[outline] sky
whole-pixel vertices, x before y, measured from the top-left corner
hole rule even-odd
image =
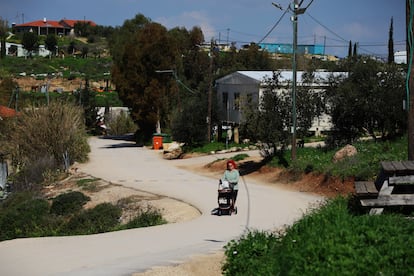
[[[141,14],[162,25],[169,29],[176,27],[184,27],[190,31],[195,25],[202,28],[206,42],[214,39],[219,43],[235,42],[238,47],[252,42],[285,43],[293,43],[293,25],[291,19],[291,13],[287,12],[289,6],[293,7],[293,0],[211,0],[205,1],[195,0],[42,0],[0,0],[0,17],[10,23],[20,24],[43,19],[54,20],[68,19],[91,20],[99,25],[110,26],[122,26],[125,20],[134,18],[136,14]],[[405,50],[406,33],[405,0],[298,0],[302,8],[306,8],[305,13],[298,16],[298,44],[318,44],[325,45],[325,53],[342,57],[347,56],[348,52],[349,41],[359,44],[358,53],[387,57],[390,25],[393,17],[393,38],[395,51]],[[272,3],[279,5],[282,9],[277,8]]]

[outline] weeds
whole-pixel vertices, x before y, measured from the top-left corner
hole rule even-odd
[[[406,160],[408,155],[407,150],[407,137],[403,137],[391,142],[373,141],[362,141],[354,144],[357,150],[357,155],[333,164],[332,159],[337,150],[328,150],[322,147],[316,148],[297,148],[297,159],[292,162],[290,156],[290,151],[284,151],[284,159],[289,160],[288,168],[301,172],[314,172],[326,174],[344,179],[354,176],[356,180],[371,180],[375,179],[376,175],[379,170],[381,161],[402,160]],[[269,164],[270,166],[279,167],[278,159],[274,158]]]
[[[97,182],[98,180],[99,182],[100,178],[85,178],[77,181],[77,185],[83,189],[84,190],[93,192],[99,190],[98,187],[99,186]]]

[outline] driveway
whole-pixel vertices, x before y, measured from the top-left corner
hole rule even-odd
[[[121,140],[90,138],[91,151],[89,163],[80,165],[81,170],[94,176],[129,187],[178,199],[188,203],[199,209],[202,215],[196,219],[186,222],[86,236],[55,237],[18,239],[0,242],[0,275],[36,275],[130,275],[135,272],[141,272],[158,265],[170,265],[184,260],[196,254],[206,254],[222,249],[227,242],[238,237],[246,231],[255,229],[268,230],[292,223],[303,215],[310,205],[323,198],[299,192],[285,190],[256,183],[252,180],[242,179],[237,204],[239,214],[231,216],[215,216],[210,214],[211,210],[217,206],[217,179],[201,176],[186,170],[180,169],[179,166],[187,164],[204,164],[227,155],[213,155],[188,159],[171,161],[162,159],[161,152],[139,147],[135,147],[134,143]],[[258,152],[250,152],[251,156]]]

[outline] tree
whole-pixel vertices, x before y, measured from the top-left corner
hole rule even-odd
[[[47,49],[52,52],[53,55],[56,55],[56,48],[58,44],[57,38],[56,35],[52,34],[48,34],[45,40],[45,45],[46,49]]]
[[[74,28],[75,32],[78,36],[84,37],[88,37],[89,35],[93,33],[94,26],[91,26],[90,22],[86,22],[80,21],[74,24]]]
[[[175,109],[172,119],[171,128],[172,135],[174,139],[178,141],[183,142],[190,146],[199,144],[205,140],[206,134],[206,110],[205,99],[201,99],[197,97],[193,97],[191,98],[187,98],[182,104],[181,109]]]
[[[332,134],[329,140],[331,145],[339,145],[352,142],[366,133],[375,139],[379,132],[384,139],[389,138],[402,133],[406,129],[405,123],[406,117],[402,108],[402,104],[404,97],[404,80],[402,72],[395,66],[391,66],[385,65],[368,58],[362,58],[353,65],[348,77],[340,80],[332,80],[328,93],[330,113],[334,127]]]
[[[26,32],[23,34],[22,43],[23,47],[28,53],[30,58],[31,56],[32,58],[32,52],[37,50],[38,48],[38,35],[32,32]]]
[[[141,14],[137,14],[133,19],[126,20],[122,26],[114,29],[113,35],[108,38],[108,44],[110,48],[110,52],[115,64],[119,64],[122,63],[122,57],[125,50],[125,44],[129,41],[142,29],[144,25],[149,23],[152,21]]]
[[[393,33],[393,17],[391,17],[391,20],[389,32],[388,49],[388,62],[389,64],[394,63],[394,50]]]
[[[257,108],[256,103],[247,104],[243,111],[243,121],[241,124],[241,132],[258,141],[262,141],[266,148],[270,149],[268,153],[273,154],[283,152],[290,143],[290,132],[292,124],[292,97],[290,89],[286,89],[280,85],[279,81],[280,77],[280,72],[274,72],[273,77],[265,80],[266,86]],[[316,81],[311,71],[303,75],[303,85],[297,91],[297,127],[299,135],[304,135],[311,126],[313,119],[321,113],[321,100],[321,96],[312,89],[312,86]]]
[[[3,59],[6,55],[6,41],[8,34],[8,22],[4,20],[0,17],[0,49],[1,47],[0,55],[0,59]]]
[[[353,58],[356,59],[357,59],[358,55],[357,49],[358,47],[358,43],[356,42],[354,43],[353,54]]]
[[[243,69],[254,70],[269,70],[273,69],[272,67],[271,60],[267,51],[261,51],[259,46],[255,43],[251,43],[250,45],[246,46],[242,49],[239,52],[238,57],[239,63],[245,68]]]
[[[85,78],[85,83],[84,87],[79,93],[77,96],[78,97],[78,101],[83,108],[85,121],[85,124],[87,128],[90,132],[94,134],[98,134],[99,133],[98,128],[99,130],[99,126],[97,125],[98,121],[98,111],[96,106],[95,93],[94,91],[90,89],[89,84],[89,80]]]
[[[296,114],[297,118],[297,136],[304,138],[308,134],[308,130],[310,129],[315,118],[321,116],[325,111],[325,103],[322,101],[325,97],[325,91],[320,89],[314,89],[314,87],[318,82],[315,77],[314,70],[308,70],[303,73],[302,78],[302,84],[297,87],[297,99],[296,104],[297,110]]]
[[[348,49],[348,58],[352,58],[352,42],[350,39]]]
[[[148,141],[154,132],[158,119],[163,127],[169,124],[167,115],[169,111],[168,100],[174,98],[171,94],[174,90],[167,89],[168,87],[160,83],[161,76],[155,71],[174,67],[176,56],[165,27],[157,23],[148,23],[143,25],[139,29],[134,29],[134,33],[129,32],[130,25],[123,26],[128,29],[123,32],[130,36],[127,38],[119,38],[125,42],[123,47],[117,51],[112,72],[113,79],[119,92],[120,99],[131,109],[131,116],[137,124],[139,128],[137,134],[141,142]]]

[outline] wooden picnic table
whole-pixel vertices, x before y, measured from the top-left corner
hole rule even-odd
[[[362,206],[370,208],[370,214],[377,214],[382,213],[384,207],[395,206],[414,206],[414,161],[385,161],[381,163],[381,170],[375,182],[363,181],[359,181],[355,182],[355,186],[356,194],[359,198]]]

